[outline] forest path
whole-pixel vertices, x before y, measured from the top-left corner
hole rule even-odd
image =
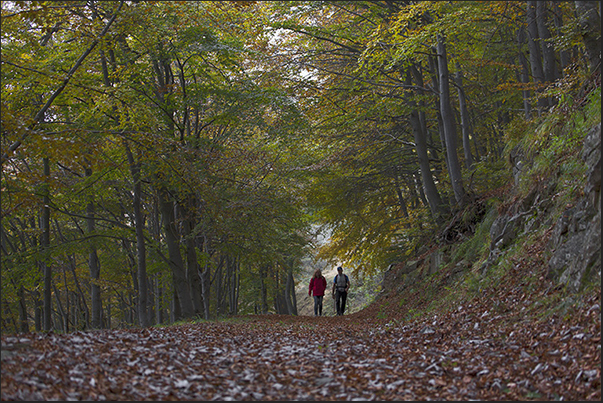
[[[403,324],[378,322],[360,312],[342,317],[321,317],[270,315],[241,317],[230,321],[196,323],[160,328],[91,331],[68,334],[33,334],[18,336],[2,336],[1,400],[197,400],[473,400],[600,400],[600,309],[597,301],[592,301],[569,322],[552,318],[539,323],[505,320],[505,315],[482,311],[480,306],[463,307],[446,315]]]

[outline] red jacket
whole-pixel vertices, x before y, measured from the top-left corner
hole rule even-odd
[[[312,277],[312,278],[309,285],[309,290],[308,294],[312,297],[312,291],[314,296],[323,296],[327,286],[327,282],[324,276],[318,277],[320,278]]]

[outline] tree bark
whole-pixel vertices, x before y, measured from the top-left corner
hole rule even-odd
[[[267,285],[266,287],[267,269],[268,269],[267,265],[260,265],[260,286],[261,288],[260,293],[261,299],[260,304],[260,314],[267,314],[268,312]]]
[[[135,227],[136,236],[137,256],[138,299],[137,308],[140,326],[148,328],[151,324],[149,309],[148,281],[146,259],[146,250],[144,232],[144,217],[141,204],[142,194],[140,172],[140,163],[135,161],[127,140],[123,140],[130,168],[130,172],[134,182],[133,191],[133,204]]]
[[[44,282],[43,327],[45,331],[50,331],[52,327],[52,268],[50,260],[50,252],[49,250],[50,244],[50,168],[49,158],[43,157],[43,172],[45,180],[43,202],[42,221],[41,219],[43,257],[42,266],[43,270]]]
[[[199,276],[201,280],[202,295],[203,299],[204,317],[207,321],[210,317],[210,295],[211,291],[210,270],[209,259],[206,259],[202,271],[199,266]],[[202,244],[201,246],[204,253],[209,257],[209,244],[208,235],[204,234],[202,237]]]
[[[409,117],[413,133],[421,177],[422,184],[429,207],[434,218],[447,214],[447,210],[440,196],[432,176],[427,149],[426,134],[420,119],[419,113],[416,107],[416,102],[407,96],[407,101],[413,110],[411,112]],[[406,84],[410,86],[412,83],[410,70],[406,75]],[[420,89],[423,87],[423,82],[416,83]],[[414,75],[416,80],[418,75]]]
[[[526,40],[525,30],[521,27],[520,27],[517,34],[518,56],[519,62],[522,68],[519,79],[524,86],[522,92],[524,111],[524,116],[526,120],[530,120],[532,112],[531,107],[531,100],[530,102],[531,95],[530,91],[527,87],[530,81],[529,72],[529,64],[527,59],[522,49]]]
[[[554,46],[550,40],[551,36],[548,26],[548,20],[547,1],[536,1],[536,22],[543,60],[543,73],[545,82],[553,82],[559,78],[558,70],[556,66],[556,58]]]
[[[437,118],[438,122],[438,133],[442,150],[444,150],[444,158],[446,166],[448,165],[446,150],[446,144],[443,127],[443,123],[440,110],[439,103],[439,97],[434,101],[434,105],[433,107],[436,113]],[[432,85],[434,92],[439,93],[439,88],[440,86],[438,77],[439,73],[438,71],[437,60],[430,54],[428,57],[429,69],[430,69]],[[434,51],[437,52],[437,49]]]
[[[29,327],[27,313],[27,306],[25,297],[25,293],[24,286],[20,285],[17,292],[19,300],[18,306],[19,318],[19,331],[22,333],[29,333]]]
[[[463,74],[459,63],[457,61],[456,68],[457,66],[456,81],[461,119],[462,139],[465,160],[465,164],[468,171],[472,171],[474,164],[470,146],[470,140],[472,136],[472,130],[471,125],[463,84]]]
[[[91,280],[91,307],[92,311],[91,326],[94,329],[98,329],[102,328],[102,310],[101,289],[99,284],[100,276],[100,265],[96,247],[92,238],[89,250],[89,254],[88,263]],[[94,236],[95,228],[95,207],[93,201],[89,201],[86,208],[86,216],[87,232],[89,236]],[[86,166],[85,171],[86,177],[92,176],[92,169]]]
[[[229,287],[229,315],[236,315],[238,312],[238,299],[239,293],[240,271],[240,264],[239,259],[233,257],[228,266],[229,278],[230,278]]]
[[[553,19],[556,31],[556,35],[562,37],[563,33],[562,28],[564,24],[563,23],[562,11],[560,7],[558,2],[552,2],[553,14]],[[569,51],[561,49],[559,52],[559,73],[560,77],[563,77],[565,68],[570,65],[571,61]]]
[[[180,238],[175,221],[174,204],[169,198],[168,192],[164,189],[160,189],[159,194],[159,202],[164,224],[165,239],[168,248],[169,262],[172,273],[174,284],[174,289],[177,299],[176,303],[179,304],[181,318],[188,318],[194,316],[194,311],[185,269],[180,250]],[[180,317],[175,317],[177,321]]]
[[[295,291],[295,281],[293,275],[293,265],[290,265],[287,272],[286,291],[287,303],[289,314],[294,315],[298,315],[297,306],[296,296]]]
[[[536,95],[540,94],[544,85],[545,79],[542,61],[541,47],[538,45],[539,38],[537,16],[536,10],[538,1],[528,1],[526,12],[527,22],[528,40],[529,58],[533,82],[536,84]],[[548,107],[548,100],[540,96],[538,98],[538,114],[540,115],[544,108]]]
[[[446,150],[448,166],[448,170],[455,199],[457,204],[461,206],[465,205],[466,194],[463,185],[461,170],[457,152],[457,143],[454,116],[450,102],[449,78],[448,63],[444,38],[438,34],[438,63],[440,91],[439,97],[440,101],[440,108],[446,144]]]
[[[601,20],[600,11],[598,8],[600,2],[590,1],[575,1],[576,10],[582,32],[582,36],[585,47],[586,54],[588,59],[590,72],[593,73],[601,69]]]
[[[79,300],[83,307],[82,312],[84,316],[84,322],[81,328],[89,328],[89,322],[90,314],[88,306],[86,302],[86,299],[78,278],[76,272],[76,268],[75,259],[72,254],[68,256],[69,264],[69,268],[74,280],[74,284],[75,284],[78,291]]]
[[[196,236],[193,232],[194,227],[193,218],[193,214],[189,204],[189,208],[183,221],[183,228],[185,237],[187,268],[187,277],[189,281],[191,296],[195,314],[203,314],[204,310],[202,291],[201,279],[199,275],[199,265],[197,260],[196,245]]]

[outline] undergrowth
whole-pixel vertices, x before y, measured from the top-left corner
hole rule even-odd
[[[502,201],[495,197],[488,199],[486,213],[476,225],[474,233],[451,247],[447,263],[442,264],[435,273],[423,277],[403,290],[394,309],[390,300],[379,309],[378,318],[396,317],[405,321],[436,313],[444,313],[488,295],[496,299],[498,293],[520,292],[530,296],[530,305],[523,314],[529,315],[535,320],[545,320],[552,315],[568,315],[580,302],[582,296],[593,292],[600,292],[600,284],[589,285],[581,293],[570,295],[564,288],[548,279],[545,249],[548,233],[559,214],[577,201],[583,194],[587,168],[581,156],[583,142],[590,129],[601,122],[601,99],[600,88],[595,88],[578,106],[572,98],[565,98],[562,103],[541,118],[530,121],[519,119],[510,125],[505,135],[506,146],[505,154],[521,148],[522,156],[528,163],[522,173],[522,179]],[[490,239],[489,231],[502,205],[507,206],[524,198],[536,189],[542,196],[551,200],[547,211],[534,211],[535,215],[547,213],[548,217],[533,217],[534,227],[517,237],[511,245],[504,249],[487,271],[481,270],[489,255]],[[507,302],[498,299],[498,305],[491,308],[503,311],[510,309]],[[504,178],[504,174],[499,172],[495,177]],[[507,174],[511,167],[505,166]],[[478,173],[477,178],[485,176]]]

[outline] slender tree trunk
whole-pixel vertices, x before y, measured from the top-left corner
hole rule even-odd
[[[459,63],[457,61],[456,65],[457,69],[456,78],[456,82],[459,101],[459,105],[461,118],[462,140],[466,167],[469,172],[473,169],[473,157],[471,151],[470,142],[472,135],[472,130],[463,84],[463,74]]]
[[[425,102],[421,97],[417,103],[418,107],[418,114],[420,127],[422,128],[421,132],[424,133],[426,138],[428,155],[431,154],[431,158],[435,161],[439,160],[437,149],[429,146],[432,145],[432,140],[430,132],[428,128],[425,114],[426,106]],[[421,95],[425,95],[424,85],[423,75],[420,64],[414,64],[410,67],[410,71],[414,79],[417,84],[417,93]]]
[[[208,259],[206,259],[203,268],[199,267],[199,276],[201,280],[202,297],[203,299],[204,319],[208,320],[210,317],[210,305],[211,283],[211,270],[210,265]],[[208,256],[210,255],[209,250],[210,247],[208,238],[210,235],[204,234],[198,239],[202,242],[199,246],[202,251]]]
[[[548,22],[547,1],[537,1],[536,12],[537,29],[541,47],[543,60],[543,73],[546,82],[552,82],[558,79],[559,75],[556,63],[556,58],[554,46],[551,41],[551,35],[548,26]]]
[[[287,272],[286,291],[285,295],[287,296],[286,300],[289,314],[294,315],[298,315],[297,306],[296,296],[295,291],[295,281],[293,275],[293,264],[290,264]]]
[[[463,185],[461,170],[458,158],[456,142],[457,144],[454,116],[450,102],[449,78],[448,63],[444,39],[441,35],[438,35],[438,64],[440,91],[439,97],[440,99],[440,110],[443,123],[444,135],[446,142],[446,147],[448,166],[448,170],[455,198],[457,204],[461,206],[465,204],[466,194]]]
[[[164,305],[166,301],[165,292],[165,287],[162,281],[161,276],[158,272],[154,277],[155,299],[155,323],[160,324],[167,320],[168,316]],[[149,224],[149,229],[152,238],[156,244],[159,244],[161,236],[160,233],[160,213],[158,203],[158,198],[154,197],[151,201],[151,212],[149,216],[150,223]]]
[[[426,198],[431,212],[434,218],[447,214],[447,209],[443,203],[432,176],[431,169],[429,161],[427,143],[427,135],[424,124],[422,123],[420,114],[416,106],[416,102],[408,96],[407,101],[413,108],[409,117],[413,133],[415,144],[415,148],[417,155],[421,175],[421,179]],[[406,85],[412,86],[412,75],[417,80],[422,80],[419,76],[418,71],[414,74],[409,70],[406,75]],[[423,89],[423,81],[418,81],[417,86]],[[410,69],[416,69],[415,66]]]
[[[520,81],[523,85],[524,89],[522,91],[523,102],[524,108],[524,116],[526,120],[530,120],[532,112],[531,109],[531,95],[530,90],[526,87],[530,84],[529,64],[523,50],[524,44],[526,40],[525,30],[521,27],[518,31],[517,38],[518,52],[518,56],[519,62],[522,68],[520,75]]]
[[[135,161],[132,153],[127,141],[124,139],[124,145],[129,163],[131,174],[134,182],[133,191],[133,206],[136,236],[137,254],[138,303],[137,304],[138,318],[139,322],[142,327],[149,327],[151,323],[148,300],[148,280],[146,262],[146,250],[144,234],[144,230],[145,222],[141,204],[142,194],[140,171],[140,163]]]
[[[408,189],[413,192],[413,201],[412,205],[415,209],[419,207],[419,201],[424,206],[429,206],[429,203],[426,197],[424,189],[421,179],[419,176],[421,174],[414,172],[411,177],[408,184]],[[447,208],[443,205],[446,209],[447,212]],[[438,218],[436,215],[436,219]]]
[[[601,70],[601,25],[600,2],[590,1],[575,1],[576,12],[578,16],[582,34],[582,36],[589,64],[590,72],[593,73]]]
[[[19,300],[18,308],[19,314],[19,331],[22,333],[29,333],[29,327],[27,313],[27,306],[25,297],[25,293],[24,286],[20,285],[17,292]]]
[[[528,37],[529,59],[531,68],[532,78],[537,87],[535,92],[538,97],[538,114],[539,116],[548,105],[548,100],[542,96],[538,96],[542,91],[545,81],[544,71],[542,61],[542,56],[541,47],[538,42],[540,40],[538,30],[537,14],[536,10],[538,1],[528,1],[526,11],[527,23]]]
[[[70,289],[69,285],[67,281],[67,276],[66,272],[67,270],[64,266],[62,270],[61,269],[63,279],[63,283],[65,291],[65,311],[66,309],[65,315],[66,331],[69,333],[70,329],[69,323],[70,325],[71,312],[73,309],[72,305],[71,307]],[[72,327],[76,322],[71,322]]]
[[[223,274],[225,263],[228,264],[228,257],[220,257],[221,262],[216,269],[214,275],[214,287],[216,296],[215,311],[216,317],[219,317],[223,314],[225,305],[224,302],[224,291]]]
[[[194,226],[189,217],[184,220],[183,227],[186,235],[187,276],[189,281],[191,297],[192,299],[194,312],[199,315],[203,314],[204,310],[201,280],[199,274],[199,265],[197,259],[197,255],[195,247],[196,243],[192,229]]]
[[[163,219],[164,225],[165,238],[168,249],[169,259],[173,277],[174,284],[174,288],[177,298],[177,302],[180,308],[180,313],[183,318],[189,318],[194,315],[194,311],[190,293],[190,289],[187,280],[186,272],[180,250],[180,236],[175,222],[174,203],[169,198],[168,192],[164,189],[159,191],[159,201]],[[174,319],[180,319],[180,316]]]
[[[238,311],[237,306],[238,302],[239,278],[239,272],[240,264],[239,259],[233,258],[228,267],[229,276],[230,280],[229,285],[229,315],[236,315]]]
[[[44,309],[43,298],[37,290],[32,291],[32,296],[34,300],[34,319],[35,329],[37,333],[43,330],[44,324],[43,326],[44,320]]]
[[[102,328],[102,310],[101,289],[99,284],[100,276],[100,265],[94,239],[91,239],[91,244],[89,248],[89,256],[88,263],[91,280],[91,304],[92,310],[91,327],[94,329],[98,329]],[[86,216],[87,232],[89,236],[93,237],[95,230],[95,209],[94,202],[90,201],[87,205],[86,210]],[[88,166],[85,170],[86,177],[90,177],[92,174],[92,169]]]
[[[439,97],[434,103],[434,110],[435,110],[438,122],[438,134],[440,139],[440,143],[444,154],[444,158],[446,166],[448,166],[447,154],[446,149],[447,149],[445,137],[444,132],[444,126],[441,114],[439,103],[440,102]],[[434,90],[439,92],[440,85],[438,77],[439,76],[437,60],[430,54],[428,57],[428,61],[431,75],[432,86]],[[437,52],[437,49],[434,51]]]
[[[395,171],[393,180],[396,193],[398,200],[398,204],[402,213],[403,217],[408,218],[409,216],[407,205],[407,203],[403,195],[400,180],[397,171],[396,173]]]
[[[74,284],[75,284],[78,291],[79,299],[83,307],[84,323],[82,327],[85,329],[90,327],[90,323],[89,322],[90,314],[88,306],[86,302],[86,298],[76,273],[76,269],[75,258],[71,255],[68,256],[69,264],[69,269],[72,274],[74,280]]]
[[[42,227],[42,247],[44,251],[42,264],[44,279],[44,314],[43,327],[45,331],[50,331],[52,327],[52,268],[50,258],[50,182],[50,167],[49,158],[45,157],[43,160],[43,167],[45,182],[45,186],[43,200],[43,207],[41,227]]]
[[[155,323],[159,324],[163,323],[164,319],[164,312],[162,304],[163,302],[163,297],[164,293],[163,286],[160,281],[159,277],[157,276],[154,281],[155,285]]]
[[[68,332],[69,330],[68,322],[68,318],[65,310],[62,305],[60,297],[61,297],[59,290],[55,287],[57,286],[53,284],[53,289],[56,301],[57,311],[57,315],[56,313],[57,318],[56,323],[57,330],[63,332]]]
[[[260,298],[261,296],[260,305],[260,314],[267,314],[268,312],[267,286],[266,284],[267,272],[267,267],[264,265],[260,266],[260,271],[259,275],[260,279]]]
[[[551,2],[553,10],[553,21],[554,21],[556,36],[563,37],[563,25],[562,11],[560,7],[558,2]],[[563,77],[565,68],[571,64],[569,51],[561,49],[559,52],[559,73],[560,77]]]

